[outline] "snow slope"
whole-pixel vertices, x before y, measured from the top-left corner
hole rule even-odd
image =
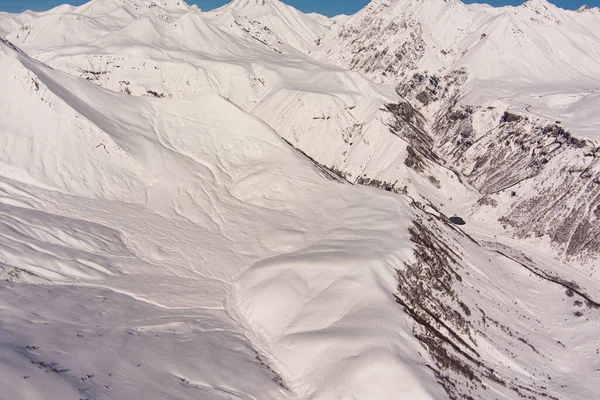
[[[4,12],[0,12],[0,38],[4,38],[7,34],[19,29],[28,22],[32,21],[43,16],[54,14],[65,13],[71,12],[75,7],[65,4],[54,8],[45,12],[40,12],[26,11],[20,14],[13,14]]]
[[[521,7],[500,9],[451,1],[375,1],[354,16],[332,19],[304,14],[276,0],[239,0],[207,14],[178,0],[94,0],[80,7],[59,9],[36,17],[3,15],[0,21],[12,31],[0,45],[0,89],[11,96],[0,97],[0,305],[0,364],[1,398],[69,398],[338,399],[555,398],[576,400],[594,397],[598,390],[599,278],[594,264],[597,211],[598,145],[560,131],[556,115],[594,131],[596,54],[577,46],[577,40],[595,42],[597,9],[568,14],[537,0]],[[556,35],[564,52],[542,52],[544,35]],[[514,42],[499,40],[514,25],[524,28]],[[588,57],[580,69],[569,64],[580,51]],[[467,219],[467,226],[456,227],[447,218],[457,214]],[[549,84],[537,74],[557,77]],[[503,44],[523,46],[514,51]]]
[[[229,16],[242,24],[238,14],[243,12],[253,18],[261,15],[276,16],[282,21],[290,19],[303,21],[309,18],[298,11],[279,2],[254,3],[237,2],[205,15],[191,8],[181,15],[180,9],[160,9],[162,14],[153,17],[141,3],[138,13],[134,13],[129,2],[126,6],[128,19],[118,19],[115,0],[80,7],[70,18],[68,29],[55,30],[41,19],[31,23],[30,36],[25,37],[15,32],[8,38],[29,54],[54,67],[85,78],[107,89],[137,96],[153,96],[191,99],[204,96],[207,92],[219,94],[262,119],[294,146],[301,149],[317,162],[342,173],[348,181],[367,180],[393,185],[395,191],[408,190],[416,199],[421,191],[415,185],[415,180],[434,193],[441,184],[445,200],[456,184],[451,172],[434,165],[427,168],[436,170],[422,176],[407,169],[404,162],[409,144],[402,138],[390,134],[388,125],[389,113],[385,111],[384,104],[399,102],[399,97],[390,86],[372,83],[359,74],[321,63],[296,50],[279,51],[268,37],[260,40],[253,36],[240,35],[239,26],[230,21]],[[437,179],[433,185],[429,177],[438,173],[451,180]],[[460,197],[469,196],[469,189],[462,189]],[[120,21],[119,27],[113,27],[114,20]],[[287,30],[297,32],[295,24]],[[94,17],[88,16],[93,5]]]
[[[378,387],[382,397],[396,392],[427,399],[441,396],[429,372],[420,362],[407,317],[398,312],[390,293],[396,280],[386,258],[406,255],[406,226],[411,220],[400,211],[407,209],[405,200],[368,189],[340,186],[321,177],[312,164],[287,146],[271,129],[224,99],[213,95],[192,101],[139,98],[109,92],[49,68],[2,44],[3,86],[14,94],[10,104],[4,104],[2,163],[15,170],[3,168],[4,216],[2,262],[10,283],[3,294],[10,305],[4,312],[3,376],[20,376],[11,390],[18,399],[32,388],[42,394],[45,387],[56,387],[56,395],[80,392],[88,396],[115,397],[165,394],[185,397],[228,398],[232,396],[286,398],[291,392],[314,398],[340,397],[350,389],[357,397],[371,398],[369,387]],[[54,316],[45,313],[38,328],[17,340],[15,336],[39,310],[37,302],[11,302],[19,296],[43,296],[48,290],[22,286],[21,281],[65,284]],[[80,320],[94,301],[110,303],[109,311],[141,309],[134,314],[120,313],[117,320],[99,312]],[[116,360],[113,351],[89,357],[86,348],[98,348],[133,339]],[[328,364],[313,363],[306,350],[327,349]],[[363,226],[366,219],[380,225],[377,236]],[[28,125],[25,110],[44,116],[34,120]],[[176,345],[191,340],[198,352]],[[372,323],[364,325],[364,318],[376,310]],[[316,200],[323,205],[318,210],[307,206]],[[358,361],[350,366],[344,361],[351,356]],[[391,332],[406,332],[389,341]],[[250,326],[256,337],[250,337],[244,326]],[[279,308],[264,309],[267,304],[280,304]],[[59,330],[52,328],[60,321],[65,321]],[[328,312],[313,314],[315,307]],[[92,290],[81,297],[84,287]],[[106,331],[114,323],[120,328]]]

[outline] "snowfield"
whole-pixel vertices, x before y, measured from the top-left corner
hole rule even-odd
[[[329,398],[355,392],[356,377],[361,375],[360,384],[377,387],[383,397],[400,392],[429,399],[438,389],[421,362],[407,317],[398,311],[393,298],[395,276],[386,259],[409,256],[407,200],[372,190],[340,185],[323,178],[309,161],[297,154],[266,125],[221,97],[211,95],[191,101],[137,98],[105,91],[89,82],[55,71],[2,44],[3,85],[15,95],[5,105],[3,158],[13,171],[3,179],[3,274],[12,284],[5,288],[5,299],[46,296],[38,305],[49,305],[47,283],[59,284],[56,314],[30,321],[39,312],[34,301],[19,302],[3,310],[3,338],[7,338],[3,376],[19,376],[7,397],[43,396],[49,386],[58,399],[81,394],[111,398],[154,396],[229,398],[284,398],[291,393]],[[131,337],[141,336],[139,343],[95,353]],[[96,302],[108,304],[119,323],[93,307]],[[318,363],[318,352],[306,359],[306,352],[321,348],[328,363]],[[29,126],[24,112],[44,117],[29,120],[38,126]],[[34,292],[22,283],[45,284]],[[94,349],[89,356],[74,356],[87,348]],[[180,343],[181,358],[170,353]],[[60,372],[46,374],[46,364]],[[131,367],[146,369],[130,376]],[[39,324],[40,330],[26,328],[31,323]],[[377,233],[366,227],[368,223],[377,226]],[[286,367],[280,372],[273,368],[280,363]],[[30,337],[19,337],[24,328]]]
[[[362,400],[385,399],[594,399],[600,389],[600,282],[598,234],[600,178],[597,103],[599,55],[573,42],[599,40],[597,8],[568,13],[540,0],[500,9],[451,1],[376,0],[354,16],[327,17],[301,12],[276,0],[239,0],[207,13],[180,0],[94,0],[80,7],[62,6],[44,13],[0,14],[0,139],[0,399],[235,399]],[[535,49],[545,55],[538,72],[526,65]],[[390,66],[368,64],[386,58],[397,45],[404,46]],[[516,25],[518,48],[502,39]],[[467,219],[461,228],[448,221],[455,214]],[[571,64],[581,53],[587,57],[579,68]],[[555,44],[561,51],[540,51]]]

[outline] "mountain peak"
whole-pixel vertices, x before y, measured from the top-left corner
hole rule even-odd
[[[279,6],[283,3],[278,0],[233,0],[229,3],[229,7],[234,8],[252,8],[250,9],[258,8],[262,8],[275,6]]]
[[[75,9],[79,13],[93,17],[103,15],[110,15],[115,16],[120,15],[120,18],[125,17],[125,19],[143,17],[149,17],[153,15],[174,13],[177,14],[190,10],[192,8],[183,0],[93,0]]]
[[[239,6],[243,7],[250,6],[266,6],[274,4],[280,4],[283,2],[279,0],[231,0],[230,5],[235,6]]]
[[[156,6],[164,8],[179,8],[184,7],[189,5],[183,0],[128,0],[128,1],[142,5],[150,7],[156,7]]]
[[[278,0],[233,0],[222,8],[226,9],[230,9],[252,18],[261,16],[279,14],[283,10],[291,7]]]
[[[547,8],[552,5],[546,0],[528,0],[523,3],[523,6],[530,8],[537,9],[547,9]]]
[[[183,0],[118,0],[116,1],[120,6],[129,5],[140,7],[149,8],[158,7],[168,9],[178,9],[191,7]],[[104,4],[115,3],[115,0],[94,0],[89,3],[85,4],[83,7],[90,4]]]
[[[317,40],[324,35],[331,23],[327,17],[323,16],[308,15],[278,0],[234,0],[226,5],[211,12],[217,14],[224,12],[232,12],[258,22],[264,26],[264,31],[278,36],[277,40],[305,53],[309,53],[316,45]]]
[[[585,12],[597,10],[599,10],[599,8],[597,7],[592,7],[586,4],[583,4],[579,9],[575,10],[580,13]]]

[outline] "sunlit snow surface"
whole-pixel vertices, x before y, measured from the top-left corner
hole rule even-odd
[[[397,271],[416,261],[409,227],[435,210],[419,211],[409,196],[336,182],[289,143],[329,163],[343,162],[351,173],[412,180],[408,195],[418,192],[463,212],[477,195],[442,166],[431,167],[440,187],[404,168],[407,144],[389,133],[383,106],[401,100],[390,85],[376,84],[361,75],[307,57],[333,22],[317,15],[305,15],[276,1],[237,0],[230,6],[206,14],[178,0],[96,0],[78,8],[63,7],[43,14],[0,15],[0,34],[12,42],[0,42],[0,91],[11,95],[0,96],[0,384],[1,399],[416,399],[448,399],[430,367],[435,363],[413,334],[414,322],[393,297],[398,291]],[[536,277],[514,261],[451,230],[439,228],[439,238],[460,249],[461,282],[454,287],[479,321],[481,311],[507,325],[524,340],[506,337],[498,325],[471,332],[482,359],[506,377],[564,399],[592,398],[599,388],[598,309],[583,307],[583,318],[572,316],[578,309],[562,287]],[[501,242],[528,255],[549,271],[577,281],[588,294],[598,299],[598,281],[545,256],[541,250],[497,236],[484,225],[472,224],[470,232],[478,241]],[[559,109],[567,115],[586,94],[585,106],[596,103],[596,93],[582,91],[572,102],[573,92],[542,93],[533,107],[529,91],[499,100],[541,115]],[[507,394],[493,384],[479,395],[490,399]],[[595,124],[593,111],[584,119],[576,108],[582,124]]]
[[[408,395],[429,398],[440,390],[421,364],[407,318],[399,311],[392,296],[395,280],[390,261],[409,255],[407,200],[368,189],[345,186],[328,181],[263,123],[220,97],[211,95],[193,101],[140,98],[108,92],[86,81],[51,70],[2,44],[2,86],[15,95],[3,99],[3,151],[2,262],[5,278],[16,283],[2,287],[3,378],[14,383],[2,391],[7,398],[39,398],[50,392],[57,398],[79,395],[102,398],[144,397],[197,398],[289,398],[293,393],[328,398],[362,391],[367,381],[384,397],[403,391]],[[281,366],[284,379],[267,365]],[[24,285],[18,282],[40,283],[44,286]]]

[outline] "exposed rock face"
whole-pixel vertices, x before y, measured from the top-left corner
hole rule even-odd
[[[400,18],[393,18],[389,13],[390,6],[385,2],[373,2],[358,14],[352,17],[352,22],[333,26],[321,42],[325,43],[321,50],[321,56],[329,59],[348,68],[359,71],[376,80],[389,82],[402,79],[405,75],[418,68],[419,63],[425,54],[426,44],[423,38],[422,26],[413,15],[407,14]]]
[[[548,235],[554,244],[568,257],[583,260],[597,256],[600,251],[600,229],[599,218],[600,196],[600,156],[598,143],[577,138],[557,124],[546,124],[540,120],[507,112],[501,113],[496,109],[471,108],[454,104],[446,108],[433,125],[438,151],[466,177],[467,181],[480,191],[482,198],[482,207],[492,208],[499,203],[506,203],[497,213],[499,221],[520,237]],[[473,126],[474,120],[488,120],[497,119],[496,125],[486,132],[476,132]]]
[[[575,320],[588,313],[597,313],[598,304],[592,300],[574,284],[546,274],[533,265],[526,265],[522,256],[501,247],[488,247],[462,234],[444,218],[424,213],[422,218],[417,218],[410,229],[411,239],[415,244],[414,261],[398,271],[398,287],[397,302],[414,320],[413,332],[429,353],[432,361],[429,365],[451,399],[471,399],[488,398],[490,389],[509,398],[536,399],[558,399],[562,394],[549,391],[547,387],[553,378],[552,366],[545,360],[556,359],[569,351],[559,339],[550,346],[542,348],[532,342],[531,335],[548,322],[525,315],[516,298],[502,306],[494,300],[508,289],[488,281],[494,274],[517,276],[513,271],[518,267],[531,272],[524,282],[514,284],[534,285],[537,289],[546,288],[559,296],[563,293],[575,300],[569,318]],[[480,252],[487,254],[482,260],[487,264],[494,260],[495,265],[503,265],[494,272],[487,266],[465,256],[467,248],[470,255]],[[525,366],[522,361],[529,358],[540,360],[535,366]],[[490,357],[488,349],[492,343],[500,353]],[[514,368],[505,368],[501,360],[514,360]],[[507,323],[498,317],[511,315],[513,323]],[[457,232],[460,240],[450,240]],[[549,301],[550,297],[545,297],[539,301]],[[485,275],[475,271],[486,270]]]
[[[480,193],[480,199],[473,208],[474,213],[496,221],[517,236],[523,238],[548,237],[561,256],[589,264],[600,255],[599,190],[598,142],[581,138],[576,128],[570,131],[552,118],[531,112],[531,106],[514,101],[483,100],[488,94],[479,95],[477,91],[490,90],[490,84],[481,83],[487,79],[500,81],[518,79],[547,81],[560,80],[581,82],[587,88],[597,84],[588,81],[587,75],[566,74],[561,68],[571,62],[552,46],[545,61],[536,52],[540,43],[534,31],[525,29],[527,23],[545,27],[557,43],[571,35],[574,15],[563,12],[545,1],[531,1],[518,8],[499,10],[466,5],[457,2],[405,0],[396,2],[376,1],[340,24],[334,24],[323,38],[319,57],[362,73],[372,79],[396,85],[398,94],[408,103],[386,108],[392,113],[391,132],[410,143],[405,160],[405,166],[426,176],[424,159],[455,172]],[[536,65],[526,69],[510,57],[519,53]],[[597,19],[596,11],[583,7],[581,18]],[[599,68],[598,58],[594,58],[587,65],[590,70]],[[595,30],[586,40],[598,40]],[[526,78],[534,71],[538,71],[536,77]],[[494,54],[506,54],[496,61]],[[419,115],[416,119],[407,114]]]

